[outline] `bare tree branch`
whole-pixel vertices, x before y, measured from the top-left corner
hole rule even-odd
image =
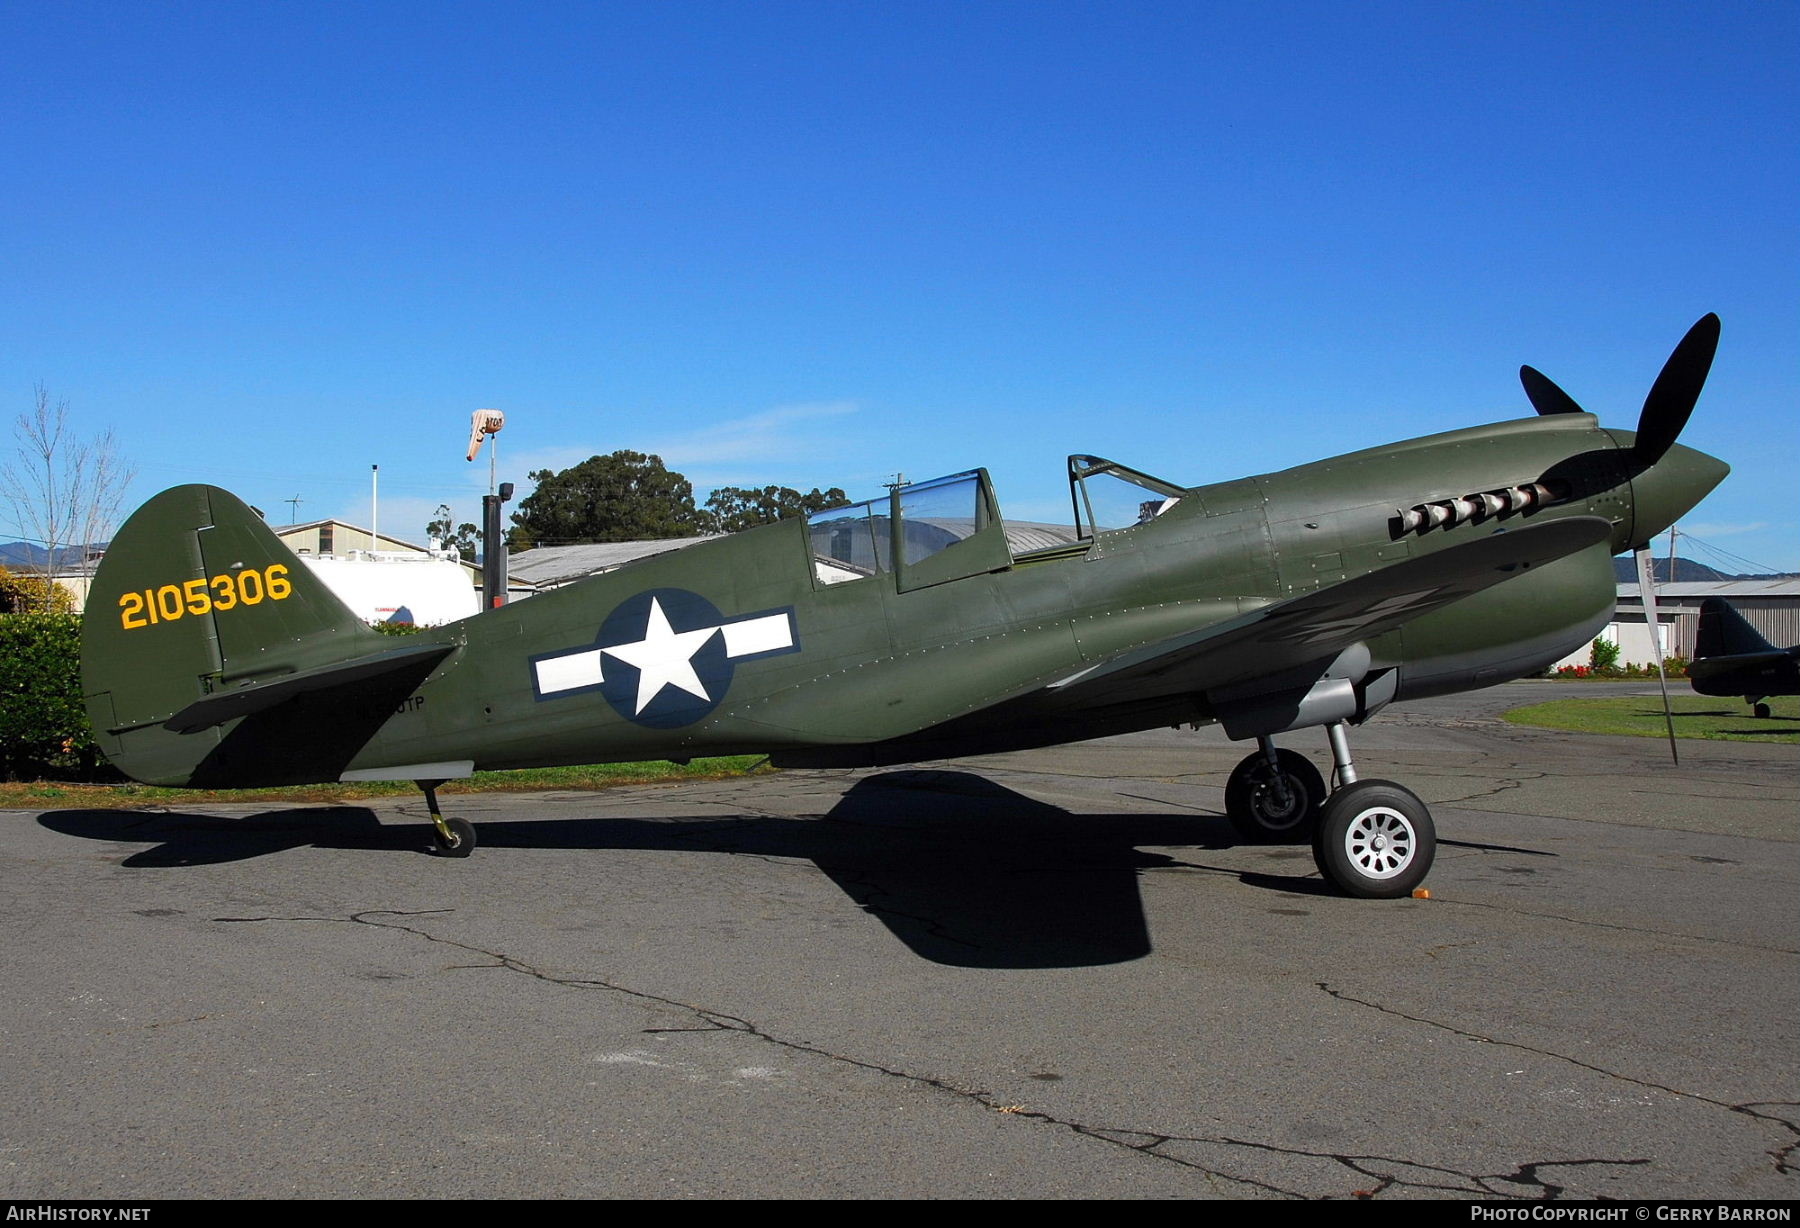
[[[79,571],[85,576],[90,573],[89,548],[104,541],[118,520],[125,490],[136,473],[120,457],[116,438],[110,428],[90,440],[77,436],[70,427],[67,400],[52,401],[47,388],[36,385],[33,409],[16,417],[14,458],[0,467],[0,494],[24,535],[46,550],[42,564],[32,568],[48,585],[59,568],[63,550],[80,545]]]

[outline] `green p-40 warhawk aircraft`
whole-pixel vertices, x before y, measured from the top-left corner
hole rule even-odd
[[[467,856],[476,841],[471,824],[439,813],[435,786],[477,770],[762,752],[780,766],[887,764],[1048,745],[1189,722],[1214,722],[1256,745],[1226,786],[1227,817],[1248,840],[1312,842],[1323,875],[1353,896],[1402,897],[1426,876],[1436,844],[1428,808],[1398,783],[1357,779],[1345,732],[1393,701],[1489,686],[1533,673],[1589,640],[1614,612],[1612,554],[1647,543],[1724,479],[1724,463],[1674,442],[1696,402],[1717,345],[1718,319],[1708,315],[1679,344],[1647,397],[1637,431],[1607,430],[1534,369],[1520,374],[1540,416],[1438,434],[1236,481],[1186,488],[1090,455],[1069,459],[1073,531],[1007,530],[984,469],[898,488],[882,499],[702,542],[396,642],[361,624],[238,498],[212,486],[184,485],[153,497],[119,530],[94,580],[84,623],[83,682],[91,721],[111,762],[141,782],[207,788],[407,779],[425,788],[441,852]],[[1275,734],[1324,726],[1336,765],[1334,792],[1302,755],[1274,747]]]

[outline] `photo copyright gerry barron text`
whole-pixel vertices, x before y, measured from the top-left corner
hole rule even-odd
[[[1629,1204],[1570,1206],[1544,1205],[1522,1206],[1493,1206],[1478,1204],[1471,1207],[1471,1222],[1679,1223],[1792,1222],[1792,1205],[1763,1204],[1639,1203]]]

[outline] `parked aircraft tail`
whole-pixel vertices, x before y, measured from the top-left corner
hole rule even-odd
[[[1710,597],[1703,602],[1696,636],[1696,658],[1706,658],[1777,652],[1775,648],[1734,608],[1722,598]]]
[[[370,629],[305,566],[242,500],[214,486],[188,485],[165,491],[141,507],[116,534],[90,586],[83,623],[82,682],[87,709],[102,749],[116,767],[138,780],[159,784],[236,786],[318,780],[319,754],[352,730],[367,733],[393,710],[387,691],[408,692],[454,645],[393,640]],[[236,721],[230,739],[221,730]]]

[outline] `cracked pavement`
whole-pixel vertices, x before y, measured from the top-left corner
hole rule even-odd
[[[1793,747],[1687,743],[1677,772],[1658,743],[1519,730],[1493,717],[1540,694],[1517,685],[1394,709],[1352,736],[1362,776],[1402,780],[1432,803],[1441,841],[1429,899],[1360,903],[1325,893],[1306,849],[1239,845],[1220,813],[1226,773],[1246,748],[1182,730],[896,771],[798,771],[726,782],[581,793],[451,796],[446,809],[476,822],[482,845],[468,862],[427,857],[423,804],[406,799],[340,807],[195,806],[153,811],[0,812],[8,973],[0,1003],[0,1189],[9,1197],[302,1196],[489,1197],[1795,1198],[1800,1181],[1798,756]],[[1327,767],[1322,737],[1282,739]]]

